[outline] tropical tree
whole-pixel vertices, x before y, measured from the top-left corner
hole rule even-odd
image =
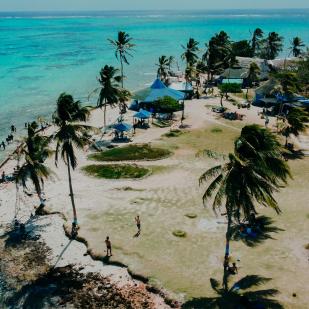
[[[254,56],[258,55],[261,45],[263,36],[263,32],[260,28],[256,28],[253,33],[251,41],[251,45],[252,55]]]
[[[185,47],[183,44],[182,47],[184,49],[184,53],[181,56],[182,59],[186,61],[186,65],[187,67],[192,66],[194,66],[198,59],[198,57],[197,53],[199,50],[198,48],[199,42],[192,38],[191,37]]]
[[[122,75],[117,75],[119,70],[111,66],[105,65],[100,72],[100,77],[97,79],[101,87],[96,88],[89,96],[90,97],[93,93],[97,93],[99,90],[99,94],[97,102],[97,107],[104,108],[104,127],[106,127],[106,110],[108,105],[114,107],[119,101],[119,97],[121,90],[120,83],[122,80]]]
[[[305,45],[301,39],[302,38],[296,37],[291,41],[290,54],[291,54],[295,57],[299,57],[303,52],[302,48],[306,46]]]
[[[242,219],[251,221],[252,213],[256,214],[256,204],[271,207],[279,214],[280,209],[272,194],[278,191],[286,182],[290,174],[289,169],[286,163],[282,158],[282,148],[276,137],[269,131],[256,125],[243,127],[240,137],[235,142],[234,153],[230,153],[223,163],[209,169],[201,175],[199,180],[200,184],[207,183],[211,180],[203,196],[203,201],[205,204],[212,198],[212,207],[215,212],[220,209],[224,203],[228,221],[226,235],[225,257],[228,257],[230,253],[230,241],[232,233],[231,229],[233,221],[240,222]],[[207,155],[213,156],[213,152],[206,152]]]
[[[292,134],[296,135],[297,136],[302,132],[306,131],[308,127],[309,119],[309,114],[305,109],[301,108],[294,108],[289,111],[289,112],[286,117],[287,126],[286,126],[283,131],[283,135],[287,138],[286,139],[285,145],[287,146],[288,142],[288,137]]]
[[[299,82],[300,90],[306,95],[308,94],[309,86],[309,49],[307,49],[307,51],[304,55],[303,59],[300,59],[297,63],[297,65],[296,76]]]
[[[267,37],[263,40],[262,41],[263,46],[261,52],[261,57],[267,59],[267,60],[271,60],[275,59],[278,55],[281,50],[282,52],[283,44],[283,37],[279,36],[280,35],[275,32],[270,32]]]
[[[277,289],[269,289],[257,290],[257,287],[270,281],[271,279],[262,277],[255,275],[248,275],[235,282],[230,288],[223,285],[223,288],[219,287],[222,286],[220,282],[212,278],[210,280],[211,287],[217,296],[213,297],[208,297],[190,300],[181,307],[184,309],[202,308],[207,309],[233,309],[237,308],[240,309],[259,308],[282,309],[283,307],[278,301],[272,298],[279,293]],[[253,291],[248,290],[250,289],[254,289]]]
[[[161,81],[166,82],[168,74],[168,69],[170,64],[169,59],[164,55],[163,55],[159,57],[158,61],[159,62],[155,65],[158,66],[157,73],[157,77],[160,78]]]
[[[170,72],[172,66],[175,62],[176,61],[174,56],[169,56],[168,59],[168,68]]]
[[[119,92],[118,97],[120,105],[120,112],[121,114],[125,113],[127,108],[128,108],[126,102],[127,102],[131,99],[132,95],[129,91],[125,89],[121,89]]]
[[[250,85],[251,87],[253,83],[258,81],[259,79],[260,71],[261,73],[259,66],[254,62],[253,61],[250,65],[248,72],[248,77],[247,77]]]
[[[79,101],[75,101],[71,95],[62,92],[57,101],[57,108],[53,115],[53,120],[57,128],[56,132],[53,134],[53,138],[56,142],[55,161],[57,167],[59,159],[59,153],[67,167],[70,196],[73,212],[72,235],[77,225],[77,214],[72,183],[71,167],[74,171],[77,166],[77,159],[75,153],[75,148],[81,149],[90,142],[88,132],[94,128],[81,123],[86,122],[90,114],[88,107],[81,107],[81,103]]]
[[[46,136],[43,136],[37,133],[38,126],[36,122],[32,122],[27,128],[28,132],[28,136],[25,140],[25,146],[21,148],[20,156],[21,154],[24,158],[24,162],[18,170],[16,177],[16,182],[20,185],[22,185],[24,189],[28,189],[27,184],[29,179],[33,184],[36,192],[40,201],[40,206],[36,210],[36,214],[40,214],[45,205],[42,195],[42,191],[44,186],[44,180],[49,178],[52,174],[52,172],[44,163],[48,156],[49,156],[53,153],[49,148],[50,138]]]
[[[132,43],[133,38],[131,38],[129,34],[125,32],[119,30],[117,40],[108,39],[111,44],[115,47],[115,54],[116,58],[120,61],[121,69],[121,75],[122,79],[121,80],[121,85],[123,89],[124,87],[124,64],[125,64],[129,65],[128,56],[133,57],[131,53],[135,44]]]
[[[237,41],[233,43],[232,44],[232,51],[234,55],[234,56],[245,57],[251,57],[253,56],[252,49],[250,42],[251,41],[245,40],[240,40],[242,41]]]

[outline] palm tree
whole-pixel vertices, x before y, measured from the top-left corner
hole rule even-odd
[[[166,81],[168,74],[168,69],[170,64],[169,62],[169,58],[168,58],[164,55],[162,55],[158,60],[158,64],[155,65],[158,66],[157,73],[157,77],[160,78],[161,81],[166,82]]]
[[[105,65],[100,72],[100,76],[97,81],[100,83],[100,87],[94,90],[89,96],[93,93],[99,92],[99,96],[97,102],[97,107],[104,108],[104,127],[106,127],[106,111],[107,105],[114,106],[119,102],[119,95],[121,91],[120,84],[123,76],[117,75],[119,70],[111,66]]]
[[[296,136],[300,135],[299,134],[299,133],[304,132],[308,128],[309,118],[309,114],[305,109],[301,108],[292,108],[294,109],[290,110],[286,117],[286,120],[288,125],[284,128],[283,133],[283,134],[286,138],[285,146],[286,145],[287,147],[288,142],[288,138],[290,134],[294,134]]]
[[[74,171],[77,165],[77,160],[75,154],[74,147],[82,149],[84,146],[89,143],[88,131],[94,128],[82,124],[79,122],[85,122],[89,117],[90,113],[88,108],[82,107],[79,101],[75,101],[71,95],[62,92],[57,101],[57,108],[53,115],[53,119],[56,126],[58,127],[57,131],[53,134],[53,138],[56,142],[55,161],[56,167],[59,160],[59,152],[64,162],[67,166],[70,195],[73,211],[72,234],[74,226],[77,226],[77,215],[72,184],[71,171],[71,167]]]
[[[215,297],[209,297],[194,299],[190,300],[183,305],[182,308],[187,309],[201,308],[208,309],[233,309],[237,308],[241,309],[256,308],[263,308],[282,309],[283,307],[279,302],[272,298],[279,293],[277,289],[270,289],[256,290],[257,287],[270,281],[271,279],[262,277],[255,275],[247,275],[239,280],[230,288],[226,287],[220,288],[220,282],[212,278],[210,280],[211,286],[216,295]],[[253,291],[247,291],[253,288]]]
[[[296,37],[291,41],[291,46],[290,48],[291,52],[289,53],[293,54],[294,57],[299,57],[302,53],[303,52],[302,47],[306,46],[305,45],[301,39],[302,38]]]
[[[182,59],[186,61],[187,67],[192,66],[197,62],[198,58],[197,54],[196,54],[199,50],[198,48],[199,42],[192,38],[190,38],[186,46],[182,45],[182,47],[185,51],[184,52],[181,56]]]
[[[258,50],[260,49],[261,41],[261,40],[263,36],[263,32],[260,28],[256,28],[253,33],[251,43],[251,47],[253,56],[257,55]]]
[[[235,142],[234,154],[230,153],[227,160],[223,163],[211,168],[201,175],[199,180],[200,184],[211,181],[202,197],[205,204],[213,197],[212,207],[215,212],[220,209],[224,201],[228,221],[226,235],[226,239],[225,256],[229,256],[232,223],[234,219],[238,222],[242,219],[251,221],[251,214],[256,212],[256,208],[255,204],[271,207],[279,214],[280,209],[273,195],[287,181],[287,177],[290,176],[289,169],[286,163],[282,158],[282,148],[276,137],[269,131],[256,125],[243,127],[240,137]],[[206,152],[209,156],[213,153]]]
[[[169,72],[171,70],[171,66],[175,63],[175,57],[173,56],[169,56],[168,59],[168,66]]]
[[[119,91],[118,97],[120,105],[120,113],[123,114],[126,112],[127,106],[126,102],[127,102],[131,99],[132,95],[129,90],[123,89]]]
[[[18,184],[23,186],[24,189],[28,189],[27,186],[27,181],[30,180],[33,184],[40,201],[40,206],[36,210],[36,214],[40,214],[45,205],[45,204],[42,198],[42,189],[44,186],[44,179],[47,179],[51,176],[52,172],[44,163],[47,157],[51,155],[51,151],[48,147],[50,142],[50,138],[45,136],[40,135],[36,133],[38,126],[36,122],[34,122],[28,126],[28,135],[25,141],[25,147],[22,148],[20,154],[24,156],[24,161],[23,165],[19,168],[16,176],[16,180]]]
[[[253,83],[258,81],[259,79],[260,71],[261,73],[259,66],[254,62],[253,61],[250,65],[248,72],[248,77],[247,77],[250,85],[251,87]]]
[[[129,34],[125,32],[119,30],[117,40],[108,39],[111,44],[115,47],[115,54],[116,58],[120,61],[121,67],[121,78],[122,76],[121,85],[123,89],[124,87],[124,63],[128,65],[129,65],[129,62],[127,57],[130,56],[132,57],[132,54],[130,53],[135,45],[135,44],[132,43],[133,38],[131,38]]]
[[[268,60],[272,60],[276,58],[280,51],[282,51],[283,45],[283,38],[278,34],[275,32],[271,32],[267,35],[269,36],[263,40],[263,45],[264,43],[263,49],[261,52],[261,56],[266,59]]]

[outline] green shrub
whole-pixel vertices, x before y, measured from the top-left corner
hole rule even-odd
[[[211,128],[211,133],[221,133],[222,131],[222,129],[220,128],[213,128],[212,130]]]
[[[141,178],[147,175],[148,174],[150,174],[151,170],[147,168],[138,166],[137,165],[121,164],[107,164],[105,165],[89,165],[82,168],[83,171],[88,175],[93,176],[98,178],[113,179],[131,178],[136,179]]]
[[[225,83],[227,84],[223,84],[219,85],[219,90],[223,93],[240,93],[241,91],[241,85],[236,83]]]
[[[173,231],[173,234],[174,236],[183,238],[187,236],[187,233],[181,230],[177,230]]]
[[[133,144],[124,147],[120,147],[111,149],[106,151],[95,153],[88,156],[89,160],[102,161],[122,161],[143,160],[158,160],[166,157],[172,154],[169,150],[152,146],[148,144]]]
[[[197,217],[197,215],[193,213],[189,213],[185,215],[187,218],[193,219]]]
[[[172,137],[177,137],[184,133],[183,131],[176,129],[177,130],[172,130],[164,134],[164,136],[169,138]]]

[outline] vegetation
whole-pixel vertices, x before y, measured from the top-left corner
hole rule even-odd
[[[198,48],[199,42],[192,38],[191,37],[185,47],[183,44],[182,47],[184,49],[184,53],[181,56],[182,59],[186,61],[186,65],[187,67],[195,65],[198,59],[197,53],[199,50]]]
[[[179,230],[175,230],[174,232],[173,230],[173,235],[177,237],[183,238],[187,236],[187,233],[185,231]]]
[[[172,130],[168,132],[163,135],[165,137],[171,138],[172,137],[177,137],[183,134],[184,132],[180,130],[176,129],[174,130]]]
[[[42,190],[44,186],[44,180],[49,178],[51,176],[52,172],[44,163],[47,158],[53,153],[49,148],[50,138],[37,133],[38,126],[36,122],[32,122],[27,129],[28,135],[25,141],[25,146],[21,150],[21,154],[24,158],[24,162],[18,170],[16,178],[16,185],[22,185],[24,189],[28,189],[27,184],[29,179],[33,184],[36,192],[40,201],[40,205],[35,214],[39,214],[45,205],[42,196]]]
[[[77,160],[75,154],[74,147],[82,149],[84,146],[89,143],[89,132],[92,128],[86,125],[80,124],[88,120],[90,114],[88,108],[82,107],[79,101],[75,101],[71,95],[62,92],[57,101],[57,108],[53,115],[54,124],[58,127],[52,138],[56,141],[55,161],[56,167],[59,160],[59,152],[62,159],[67,166],[69,185],[71,204],[72,202],[73,215],[72,232],[73,234],[73,227],[77,225],[77,214],[72,183],[71,172],[71,168],[74,170],[77,166]]]
[[[157,112],[168,113],[173,113],[180,110],[181,109],[181,105],[178,102],[178,101],[168,96],[166,96],[164,97],[159,99],[156,104],[156,110]]]
[[[221,98],[220,103],[223,108],[223,97],[226,96],[224,97],[228,98],[228,93],[240,93],[241,91],[241,85],[236,83],[225,83],[227,84],[223,84],[219,85],[220,95]]]
[[[203,200],[205,204],[212,198],[212,208],[216,213],[224,203],[228,222],[226,234],[226,243],[225,256],[228,257],[230,253],[231,226],[234,220],[239,223],[243,220],[252,222],[252,214],[256,214],[256,204],[273,208],[278,214],[281,210],[273,196],[287,181],[287,179],[290,175],[289,169],[282,157],[283,150],[277,138],[269,131],[256,125],[252,125],[243,127],[240,137],[235,142],[234,153],[230,153],[226,162],[211,168],[204,173],[200,178],[200,184],[211,182],[208,186],[203,196]],[[213,154],[207,152],[208,156]]]
[[[282,50],[283,46],[283,37],[279,36],[280,35],[275,32],[270,32],[266,38],[262,40],[262,46],[260,54],[261,57],[268,60],[272,60],[275,59]]]
[[[259,55],[262,43],[263,33],[263,32],[260,28],[256,28],[253,33],[251,41],[251,44],[252,56],[256,56]]]
[[[290,55],[291,54],[295,57],[299,57],[303,52],[302,48],[305,46],[305,45],[301,39],[302,38],[296,37],[292,39],[290,51]]]
[[[122,78],[118,73],[118,69],[116,69],[112,66],[105,65],[100,72],[100,76],[97,81],[100,83],[100,87],[94,90],[93,92],[99,91],[99,96],[97,102],[97,107],[104,108],[104,127],[106,127],[106,111],[107,105],[114,106],[118,103],[119,99],[120,91],[120,84]]]
[[[116,58],[120,61],[121,67],[121,87],[124,88],[124,84],[123,84],[125,76],[124,75],[124,63],[128,65],[129,65],[128,56],[132,56],[131,52],[134,46],[136,46],[132,43],[132,39],[128,33],[122,31],[118,31],[118,36],[116,40],[109,39],[109,41],[115,48],[115,54]]]
[[[164,56],[159,57],[157,66],[158,66],[157,72],[157,76],[159,79],[165,83],[167,81],[168,71],[170,63],[168,58],[167,57],[163,55]]]
[[[250,44],[251,43],[247,40],[240,40],[242,41],[237,41],[233,43],[232,44],[232,51],[233,55],[241,57],[251,57],[253,56],[252,47]]]
[[[258,65],[254,62],[253,61],[250,65],[248,73],[248,77],[247,78],[250,86],[254,85],[252,84],[259,81],[260,69]]]
[[[111,149],[106,151],[92,154],[87,157],[92,160],[101,161],[125,161],[146,160],[157,160],[162,159],[172,154],[170,151],[162,148],[153,147],[149,144],[133,144],[128,146]]]
[[[104,165],[89,165],[82,168],[82,169],[86,174],[97,177],[98,178],[115,179],[132,178],[134,179],[141,178],[149,174],[152,171],[149,169],[144,167],[140,167],[136,165],[122,164],[108,164]]]

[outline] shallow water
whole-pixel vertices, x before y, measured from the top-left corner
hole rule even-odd
[[[64,91],[72,94],[78,99],[85,101],[88,95],[97,86],[96,77],[101,67],[106,64],[118,65],[113,50],[106,39],[115,37],[118,30],[125,30],[135,39],[136,47],[130,66],[126,66],[125,71],[128,77],[125,85],[132,90],[143,88],[153,80],[155,76],[157,58],[163,54],[176,56],[180,65],[182,64],[179,56],[182,51],[181,44],[185,44],[190,36],[201,42],[201,47],[215,32],[226,30],[234,40],[249,38],[252,31],[257,27],[261,27],[265,32],[276,31],[284,35],[286,47],[293,36],[300,36],[308,45],[309,41],[309,10],[273,11],[244,11],[182,12],[178,11],[168,12],[105,12],[45,13],[0,13],[0,141],[7,136],[10,124],[14,123],[21,134],[24,121],[29,121],[40,115],[50,115],[55,106],[55,101],[60,93]],[[0,161],[5,153],[0,151]]]

